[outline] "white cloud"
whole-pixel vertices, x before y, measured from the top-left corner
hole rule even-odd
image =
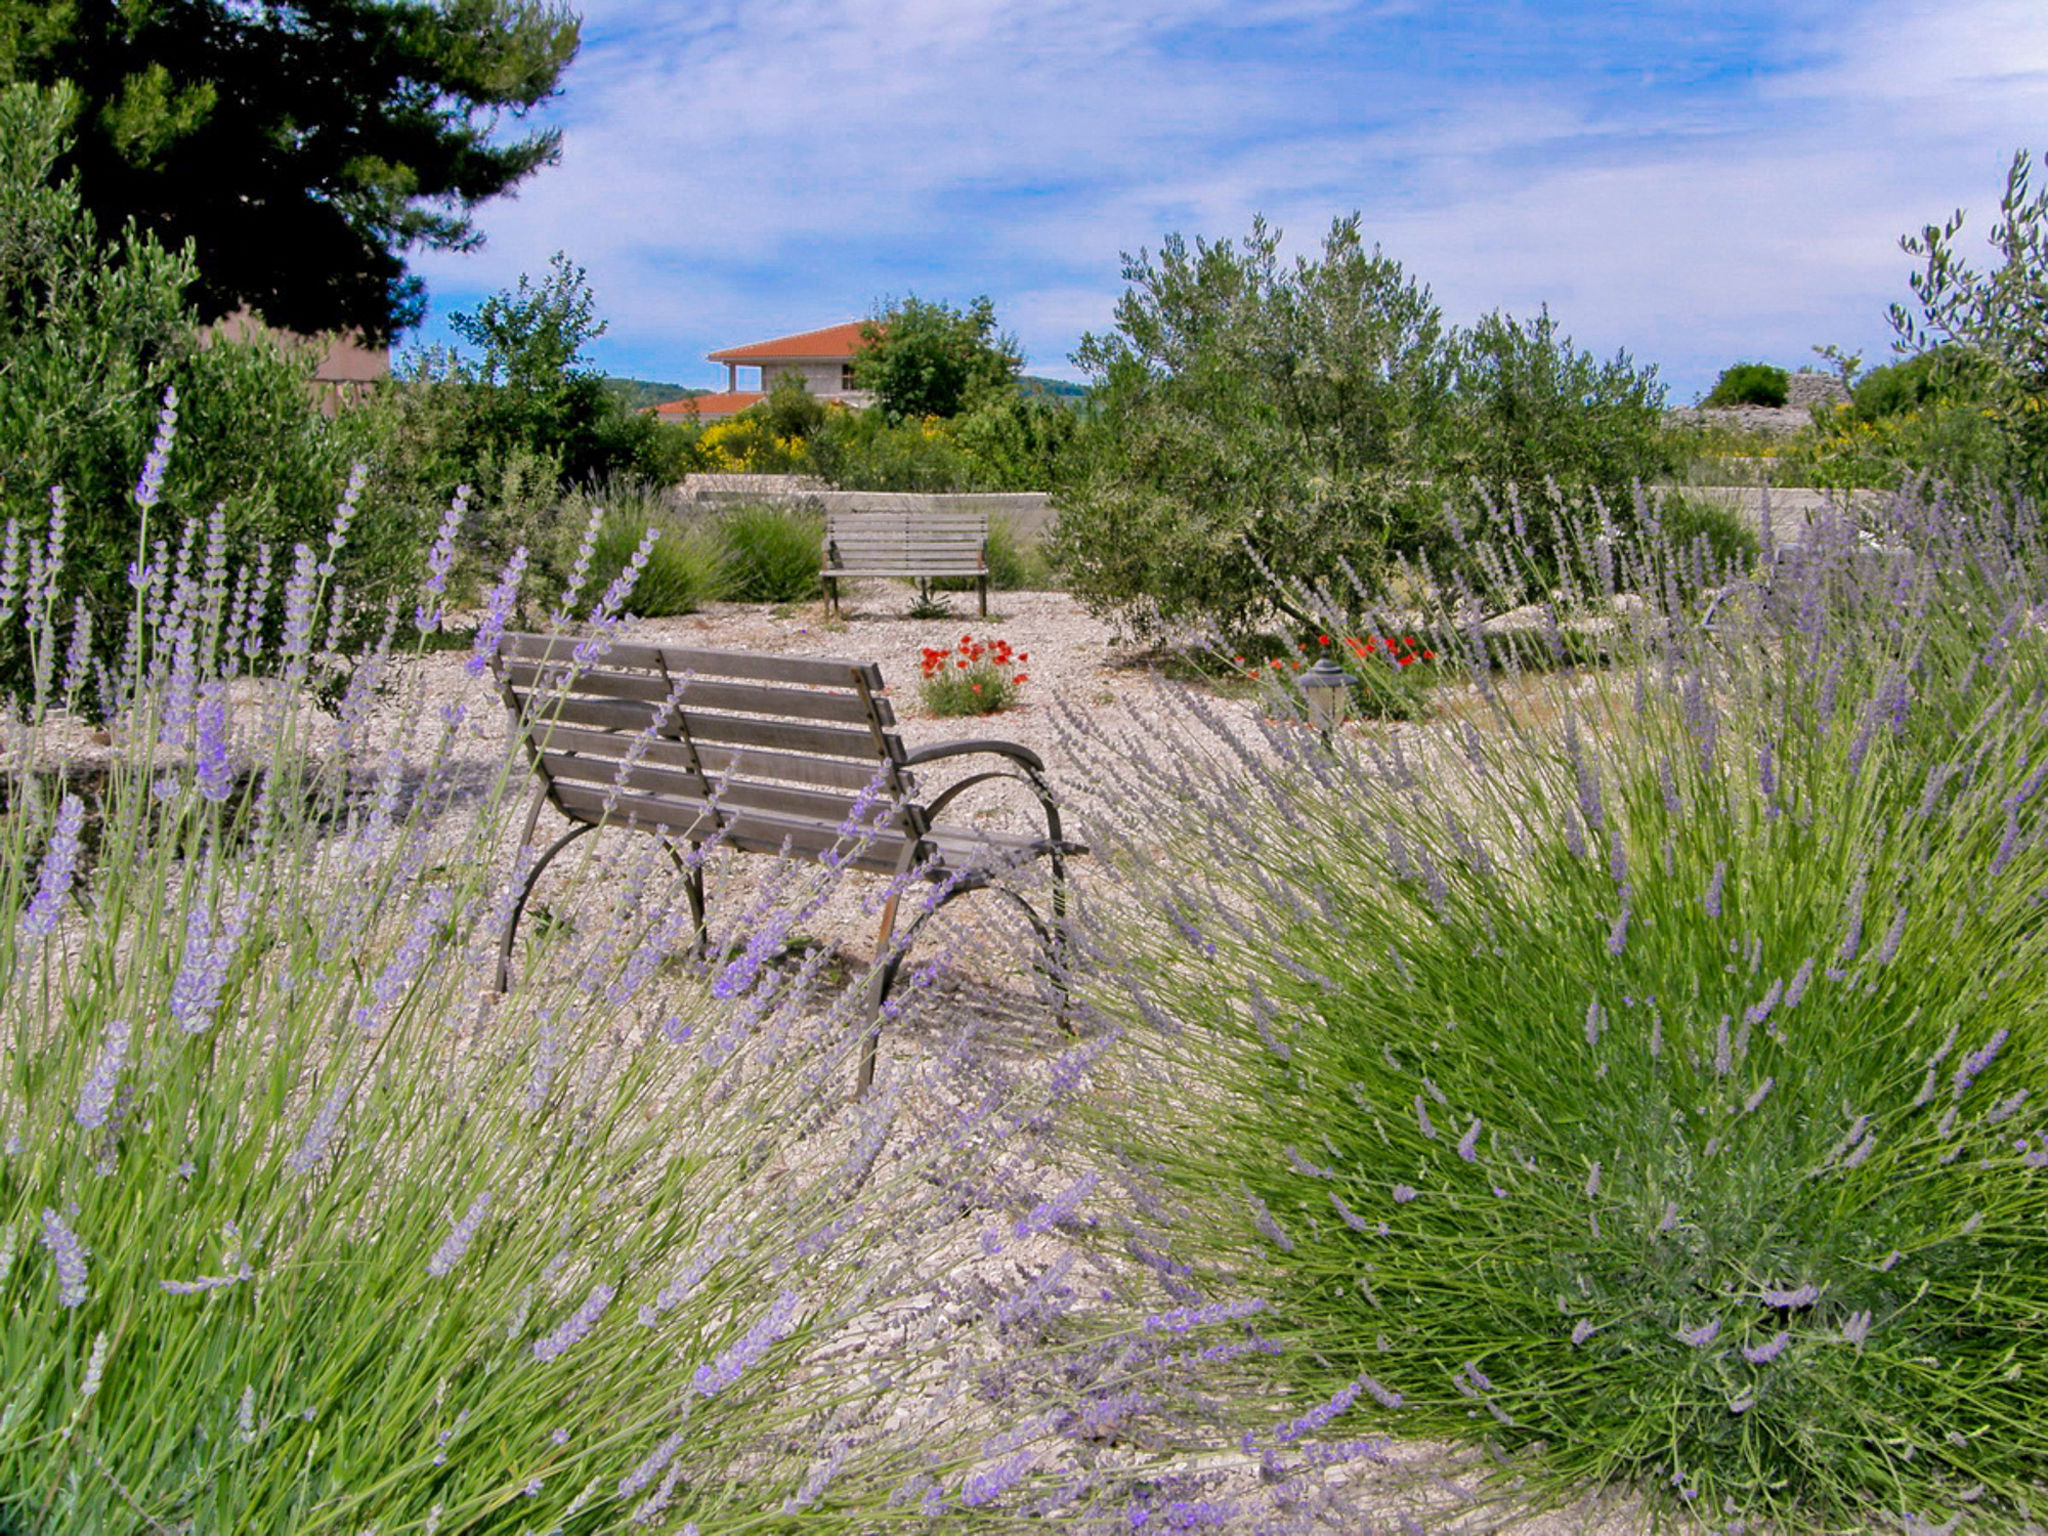
[[[2048,12],[2020,0],[1815,5],[1716,74],[1706,40],[1677,54],[1645,47],[1643,76],[1516,66],[1511,47],[1496,79],[1432,67],[1456,12],[1322,0],[809,0],[651,8],[641,0],[584,0],[587,44],[554,115],[566,130],[563,163],[481,212],[485,252],[419,261],[444,309],[541,267],[558,246],[586,265],[613,327],[600,355],[669,358],[668,375],[708,381],[710,348],[865,312],[879,296],[909,292],[961,301],[987,291],[1038,367],[1058,373],[1082,330],[1104,326],[1120,289],[1117,253],[1156,246],[1166,231],[1234,238],[1262,210],[1308,250],[1335,215],[1360,208],[1367,233],[1434,288],[1454,319],[1501,307],[1528,314],[1545,300],[1581,344],[1661,361],[1686,393],[1739,353],[1796,364],[1815,341],[1881,347],[1884,304],[1906,294],[1896,236],[1962,203],[1988,211],[2008,156],[2048,115]],[[1703,76],[1683,91],[1662,82],[1689,69]]]

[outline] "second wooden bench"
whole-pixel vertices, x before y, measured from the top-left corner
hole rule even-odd
[[[988,572],[987,563],[988,518],[986,513],[897,509],[828,510],[822,574],[829,610],[840,612],[839,580],[846,577],[890,577],[917,581],[921,596],[928,600],[933,579],[966,578],[976,581],[980,616],[987,617]]]

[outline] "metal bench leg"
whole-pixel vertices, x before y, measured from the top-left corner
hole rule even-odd
[[[518,926],[537,881],[554,858],[570,843],[584,834],[597,830],[597,823],[582,823],[573,827],[554,842],[540,857],[525,878],[501,943],[495,990],[500,996],[509,990],[512,952]]]
[[[881,918],[876,944],[877,985],[871,1002],[870,1017],[864,1036],[856,1080],[855,1100],[865,1098],[872,1085],[875,1072],[883,1008],[909,944],[892,955],[889,951],[901,897],[900,890],[887,897]]]
[[[686,895],[692,912],[695,936],[691,955],[701,962],[709,953],[707,911],[703,867],[703,843],[692,843],[692,858],[686,861],[664,838],[664,844],[673,862],[684,879]]]

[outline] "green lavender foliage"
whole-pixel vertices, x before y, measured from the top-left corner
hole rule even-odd
[[[100,752],[55,708],[71,689],[45,586],[7,586],[0,618],[34,635],[37,689],[15,698],[0,805],[0,1524],[49,1536],[132,1528],[309,1532],[611,1530],[651,1520],[721,1530],[1001,1527],[1077,1497],[1059,1478],[1055,1442],[1093,1382],[1049,1369],[1002,1378],[980,1371],[1006,1290],[960,1272],[1006,1233],[1078,1221],[1077,1202],[1030,1217],[1052,1191],[1004,1175],[1029,1163],[1049,1122],[1042,1084],[978,1074],[968,1113],[921,1137],[898,1081],[853,1106],[845,1094],[868,1013],[866,989],[820,990],[821,960],[784,956],[781,942],[839,888],[834,868],[764,862],[752,905],[725,892],[703,960],[669,849],[645,835],[587,838],[546,873],[502,997],[490,985],[520,876],[520,817],[532,780],[480,654],[466,693],[427,708],[417,655],[384,643],[344,657],[326,647],[336,597],[320,559],[347,546],[293,551],[286,588],[254,599],[211,557],[180,562],[137,596],[144,637]],[[423,645],[444,600],[458,527],[438,538],[411,625]],[[517,604],[517,560],[488,595],[481,651]],[[608,614],[576,609],[601,657]],[[324,684],[339,700],[331,717],[307,706]]]
[[[1206,711],[1092,761],[1120,812],[1097,836],[1134,898],[1110,908],[1102,951],[1130,958],[1143,980],[1097,994],[1123,1021],[1131,1059],[1105,1082],[1098,1113],[1176,1213],[1160,1225],[1178,1258],[1271,1301],[1272,1384],[1305,1405],[1353,1395],[1330,1431],[1492,1443],[1553,1496],[1619,1484],[1651,1502],[1790,1529],[1863,1530],[1958,1519],[1974,1530],[2021,1529],[2048,1481],[2048,1435],[2035,1406],[2048,1363],[2048,957],[2039,910],[2048,864],[2039,792],[2048,773],[2043,541],[2031,508],[1950,517],[1946,503],[1904,497],[1870,530],[1830,520],[1713,602],[1678,595],[1674,555],[1647,541],[1607,545],[1607,580],[1565,595],[1525,639],[1547,670],[1447,610],[1423,626],[1436,649],[1480,662],[1462,714],[1428,730],[1318,737],[1282,724],[1247,751]],[[1586,633],[1600,634],[1605,667],[1557,665]]]
[[[817,598],[821,592],[823,517],[815,511],[766,503],[734,505],[720,514],[714,527],[721,558],[720,592],[731,601],[775,604]]]

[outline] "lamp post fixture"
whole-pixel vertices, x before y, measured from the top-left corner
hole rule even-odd
[[[1352,679],[1344,669],[1327,657],[1321,657],[1296,680],[1303,693],[1309,718],[1327,742],[1342,723],[1350,700]]]

